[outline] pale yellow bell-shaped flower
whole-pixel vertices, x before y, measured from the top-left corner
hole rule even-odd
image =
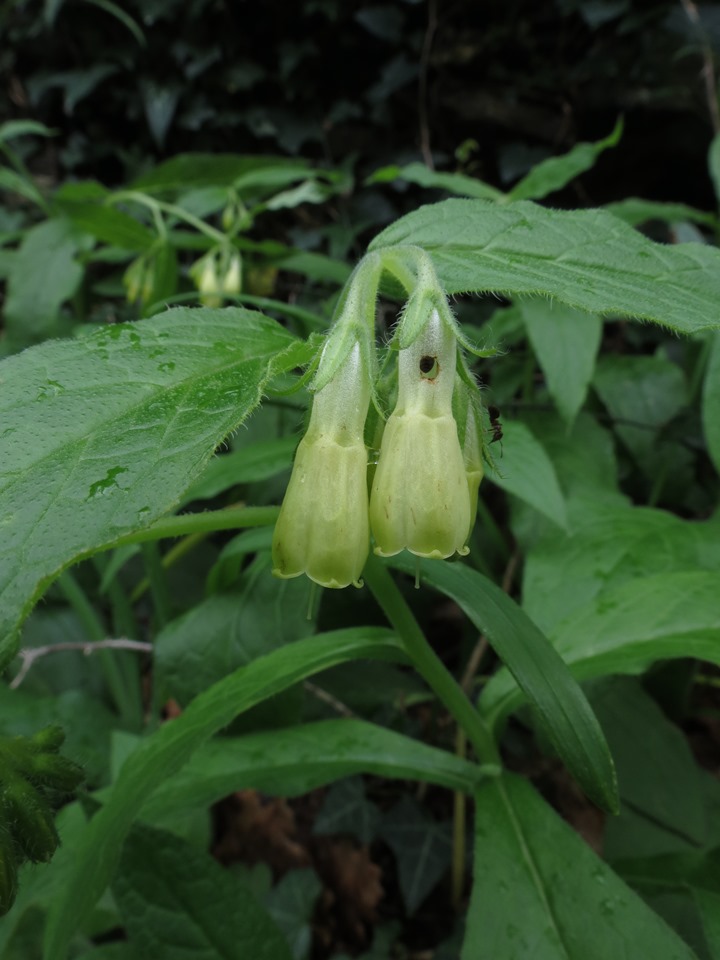
[[[423,331],[410,346],[400,351],[398,363],[398,398],[396,407],[386,424],[370,500],[370,523],[376,543],[375,552],[383,556],[392,556],[405,549],[420,557],[447,558],[455,553],[466,554],[471,512],[471,489],[458,436],[457,424],[451,412],[456,363],[456,342],[454,334],[434,310]]]
[[[367,489],[367,454],[363,434],[370,398],[370,385],[358,343],[330,382],[319,391],[314,398],[308,431],[298,447],[291,477],[274,533],[272,549],[274,574],[285,579],[305,574],[323,587],[342,588],[352,584],[361,585],[360,578],[369,550],[368,494]]]

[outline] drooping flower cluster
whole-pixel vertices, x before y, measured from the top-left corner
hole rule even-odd
[[[292,475],[276,526],[273,543],[273,572],[282,578],[305,574],[324,587],[358,586],[373,535],[375,553],[389,557],[406,549],[420,558],[443,558],[466,554],[476,512],[478,491],[483,472],[478,390],[458,377],[457,331],[449,309],[437,310],[439,292],[435,286],[429,296],[411,297],[398,329],[397,400],[383,431],[377,467],[368,493],[368,454],[364,436],[373,388],[372,364],[374,332],[372,323],[358,322],[356,301],[352,290],[321,354],[308,430],[297,451]],[[453,407],[463,410],[460,430]]]

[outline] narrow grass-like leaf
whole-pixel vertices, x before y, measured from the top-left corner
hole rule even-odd
[[[612,957],[643,957],[667,960],[698,960],[690,948],[643,902],[537,794],[527,782],[510,774],[481,787],[476,796],[474,881],[461,960],[607,960]]]
[[[584,695],[560,657],[542,633],[510,597],[491,581],[476,571],[459,563],[451,564],[423,560],[417,565],[420,579],[455,601],[475,625],[487,638],[510,671],[535,711],[540,722],[561,757],[589,797],[604,808],[616,811],[618,806],[617,785],[611,756],[602,731]],[[392,560],[392,564],[407,573],[415,573],[415,559],[402,554]]]
[[[526,201],[503,205],[481,200],[451,199],[413,211],[380,233],[369,246],[372,252],[399,245],[419,245],[431,255],[438,274],[448,293],[492,291],[511,295],[521,293],[543,295],[597,314],[652,320],[677,331],[688,333],[720,326],[720,251],[700,244],[666,246],[652,242],[604,210],[554,211]]]
[[[513,187],[509,194],[510,200],[538,200],[563,188],[576,177],[594,166],[599,155],[607,149],[616,146],[620,139],[623,129],[623,123],[620,119],[611,133],[605,138],[594,143],[584,142],[578,143],[566,154],[556,157],[549,157],[538,164],[518,183]]]
[[[206,807],[234,791],[251,787],[271,795],[296,796],[344,777],[362,773],[434,783],[453,790],[472,791],[483,773],[478,766],[449,753],[385,728],[357,719],[347,718],[321,721],[280,730],[263,731],[238,738],[220,738],[203,745],[181,771],[162,784],[143,806],[142,818],[159,824],[167,814]]]
[[[3,509],[0,549],[0,665],[14,655],[18,625],[48,583],[68,564],[148,524],[170,509],[199,473],[219,443],[238,426],[258,402],[272,362],[294,339],[275,322],[244,309],[228,308],[222,311],[177,309],[145,322],[112,326],[80,341],[48,342],[0,364],[0,493]]]
[[[383,183],[395,180],[402,180],[425,188],[443,190],[449,193],[464,197],[495,200],[503,197],[502,191],[478,179],[463,174],[432,170],[420,162],[415,162],[402,167],[392,165],[380,169],[368,178],[368,183]]]
[[[355,628],[314,637],[280,649],[236,671],[200,694],[179,717],[161,727],[134,751],[123,766],[106,804],[94,817],[79,842],[72,850],[63,849],[60,855],[72,860],[65,887],[53,905],[46,929],[44,960],[64,960],[72,937],[110,881],[117,863],[123,841],[135,819],[153,791],[179,770],[199,747],[240,713],[312,674],[353,658],[374,657],[402,658],[400,645],[389,631],[370,628]]]

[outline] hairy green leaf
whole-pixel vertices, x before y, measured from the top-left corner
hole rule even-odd
[[[665,246],[654,243],[603,210],[555,211],[524,201],[502,206],[488,201],[453,199],[422,207],[400,219],[377,236],[370,245],[372,252],[399,245],[417,245],[430,252],[439,277],[448,293],[495,291],[506,294],[535,294],[555,298],[571,306],[600,314],[652,320],[677,331],[688,333],[720,326],[720,251],[700,244]]]
[[[14,656],[18,625],[48,583],[68,564],[155,520],[174,505],[220,443],[258,403],[273,358],[294,341],[278,324],[253,312],[231,307],[221,311],[179,308],[147,321],[109,327],[81,341],[49,342],[3,362],[0,368],[3,386],[0,396],[0,492],[3,502],[3,535],[0,544],[0,663]]]

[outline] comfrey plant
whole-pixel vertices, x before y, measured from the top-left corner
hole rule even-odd
[[[284,579],[304,574],[323,587],[362,586],[361,574],[370,549],[370,531],[377,556],[391,557],[406,549],[420,558],[446,558],[469,553],[467,543],[474,524],[478,487],[483,474],[480,390],[468,373],[457,344],[461,334],[429,260],[419,253],[417,285],[410,295],[390,345],[397,354],[396,403],[382,431],[379,460],[368,492],[369,455],[364,439],[371,397],[379,404],[374,321],[379,258],[371,256],[360,265],[320,356],[314,381],[315,393],[307,432],[300,445],[273,538],[273,572]],[[464,428],[461,432],[454,411],[459,411]]]
[[[553,643],[474,555],[457,564],[436,561],[467,553],[484,463],[491,465],[483,424],[495,434],[464,358],[468,349],[447,298],[463,292],[502,291],[541,342],[558,346],[546,382],[571,359],[589,385],[602,317],[643,318],[701,338],[719,328],[720,254],[705,244],[660,246],[603,211],[559,211],[499,198],[445,201],[415,210],[378,234],[340,296],[335,321],[322,347],[291,331],[301,309],[263,299],[263,305],[290,318],[286,325],[246,307],[173,309],[137,322],[107,325],[81,338],[48,341],[0,363],[0,667],[13,671],[2,711],[21,732],[46,700],[17,688],[39,651],[29,630],[21,668],[16,661],[20,624],[52,582],[48,610],[74,614],[104,699],[100,715],[67,701],[68,740],[91,756],[94,735],[109,740],[103,718],[111,702],[126,758],[112,784],[87,778],[97,797],[64,802],[80,774],[58,761],[53,734],[49,761],[32,738],[0,744],[0,912],[13,908],[0,926],[0,952],[4,957],[13,928],[45,911],[43,960],[64,960],[87,948],[91,930],[106,939],[123,927],[130,955],[175,956],[180,929],[214,954],[291,958],[290,944],[249,885],[171,828],[240,788],[291,796],[355,773],[425,783],[454,792],[451,855],[445,825],[421,814],[408,822],[405,803],[383,823],[399,825],[397,874],[408,911],[416,910],[450,865],[455,906],[469,898],[465,924],[444,952],[468,960],[601,960],[618,955],[697,960],[690,947],[503,762],[506,721],[519,709],[591,801],[611,813],[621,801],[606,737],[577,679],[641,672],[656,660],[690,656],[718,663],[716,569],[687,570],[688,543],[701,544],[705,564],[717,544],[716,528],[636,508],[621,497],[596,505],[592,525],[566,532],[597,500],[595,472],[607,455],[600,427],[551,423],[546,443],[559,447],[557,476],[545,447],[522,422],[508,424],[502,483],[558,529],[537,547],[533,611],[554,630]],[[305,363],[314,399],[282,509],[265,502],[206,501],[234,490],[252,457],[251,443],[218,458],[212,455],[279,382]],[[381,697],[412,669],[422,681],[421,699],[456,722],[455,751],[447,750],[447,729],[431,744],[412,735],[415,723],[371,722],[356,715],[313,721],[295,708],[307,680],[359,660],[377,660]],[[620,584],[616,556],[591,539],[607,514],[615,531],[666,531],[677,550],[678,573],[637,572],[638,552]],[[467,617],[462,649],[449,665],[433,648],[395,573],[441,593]],[[281,578],[308,577],[335,589],[364,582],[388,623],[366,623],[351,595],[332,597],[336,628],[325,630],[303,617],[302,582],[270,578],[268,548],[273,523],[272,565]],[[201,599],[167,589],[166,568],[220,531],[239,534],[222,546]],[[632,863],[637,876],[706,877],[695,839],[689,851]],[[385,353],[376,348],[376,303],[381,290],[405,305]],[[628,763],[626,717],[642,717],[642,757],[664,723],[655,713],[634,709],[617,720],[620,762]],[[705,373],[704,412],[716,446],[720,364],[714,345]],[[641,360],[666,391],[668,360],[619,357],[624,385]],[[648,811],[653,825],[673,807],[658,771]],[[467,888],[466,800],[473,803],[473,881]],[[56,840],[50,821],[56,798],[64,805],[56,827],[62,847],[50,866],[24,863],[49,858]],[[486,642],[492,645],[499,669],[476,676]],[[582,596],[570,619],[551,626],[574,591]],[[156,710],[168,696],[183,710],[166,723]],[[646,790],[617,835],[634,832]],[[703,778],[693,795],[718,805]],[[272,703],[271,728],[251,710]],[[281,435],[282,468],[291,465],[288,438]],[[657,624],[657,597],[674,599]],[[673,844],[687,828],[670,816]],[[176,549],[160,550],[157,541],[182,537]],[[139,648],[147,658],[147,671],[133,661]],[[90,559],[76,579],[68,567]],[[168,887],[178,892],[169,913]]]

